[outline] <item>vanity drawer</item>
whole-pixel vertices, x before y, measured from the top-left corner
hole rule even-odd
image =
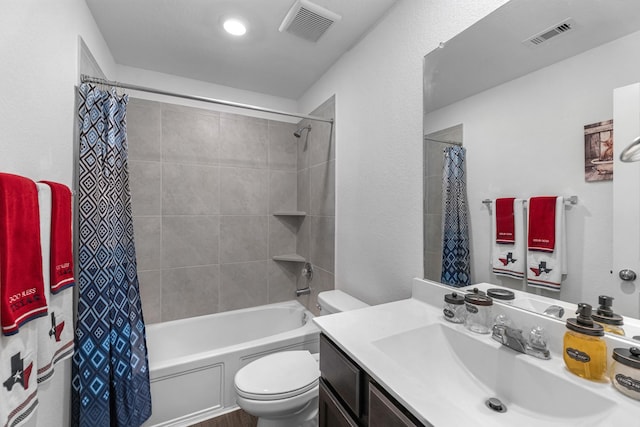
[[[415,417],[397,404],[372,382],[369,382],[368,388],[369,390],[369,418],[368,427],[416,427],[425,425],[415,419]]]
[[[361,394],[363,373],[357,365],[353,362],[325,336],[321,334],[320,341],[320,366],[321,376],[343,403],[352,413],[356,419],[361,418],[362,402],[362,398]]]
[[[319,427],[358,427],[358,425],[337,400],[332,393],[327,387],[323,379],[320,379],[319,386]]]

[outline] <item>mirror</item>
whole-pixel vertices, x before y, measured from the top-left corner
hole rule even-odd
[[[640,59],[636,53],[640,42],[640,4],[635,0],[512,0],[426,56],[424,66],[424,182],[425,278],[440,281],[438,254],[433,253],[441,232],[442,197],[435,195],[443,163],[437,157],[442,151],[433,140],[461,142],[466,150],[466,173],[471,261],[471,283],[485,282],[571,303],[586,302],[597,308],[599,295],[613,296],[613,311],[630,318],[640,318],[640,283],[619,280],[615,259],[622,257],[621,241],[638,253],[640,246],[640,232],[620,230],[613,223],[620,223],[622,214],[638,224],[640,192],[640,163],[614,164],[613,180],[585,181],[585,173],[596,171],[585,160],[585,126],[624,116],[614,96],[618,89],[640,81]],[[578,196],[578,204],[566,206],[567,262],[568,268],[559,292],[529,288],[524,281],[493,275],[490,264],[492,205],[482,201],[502,197],[527,198],[540,195]],[[640,133],[640,125],[630,125],[614,120],[613,130],[615,149],[618,153]],[[640,272],[640,261],[633,260],[627,267]],[[456,137],[453,141],[448,138],[453,128]]]

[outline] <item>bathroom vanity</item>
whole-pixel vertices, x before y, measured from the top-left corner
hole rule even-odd
[[[321,372],[319,402],[319,427],[350,426],[409,427],[426,426],[420,422],[405,408],[386,392],[355,362],[323,333],[320,339],[320,368]]]
[[[492,339],[490,334],[483,335],[471,332],[462,325],[445,321],[442,310],[444,296],[451,288],[420,279],[414,279],[412,298],[362,309],[314,318],[322,333],[320,348],[320,426],[426,426],[449,427],[464,425],[487,426],[542,425],[546,427],[574,425],[599,427],[630,424],[640,419],[640,403],[616,391],[610,383],[587,381],[572,374],[565,368],[562,356],[562,338],[565,328],[561,321],[506,305],[494,306],[494,314],[506,314],[517,326],[528,327],[534,325],[543,327],[547,333],[551,358],[544,360],[515,351]],[[609,353],[615,347],[629,347],[628,341],[606,336]]]

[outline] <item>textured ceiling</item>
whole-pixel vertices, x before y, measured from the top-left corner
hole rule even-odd
[[[299,98],[339,57],[356,43],[381,19],[396,0],[314,0],[315,3],[342,16],[315,44],[286,32],[279,32],[278,27],[296,0],[85,0],[89,7],[117,63],[123,65],[155,71],[247,90],[294,99]],[[239,16],[248,23],[249,30],[242,39],[225,34],[221,27],[222,20],[229,16]]]
[[[444,44],[443,48],[432,51],[425,58],[425,111],[429,112],[523,75],[629,34],[640,30],[640,0],[512,0]],[[522,42],[570,19],[574,28],[537,46]]]

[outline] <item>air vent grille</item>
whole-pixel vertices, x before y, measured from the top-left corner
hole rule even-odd
[[[278,31],[286,31],[299,37],[313,42],[317,42],[333,23],[341,19],[341,16],[310,2],[306,0],[298,0],[288,12]]]
[[[557,36],[566,33],[571,30],[575,28],[575,22],[571,19],[566,19],[561,23],[545,30],[531,37],[524,41],[524,43],[536,46],[540,45]]]

